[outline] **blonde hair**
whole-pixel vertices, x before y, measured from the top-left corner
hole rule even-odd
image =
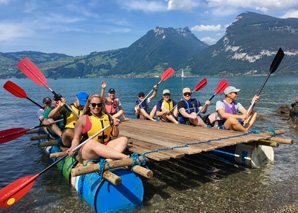
[[[91,94],[88,98],[85,106],[82,112],[82,115],[89,114],[90,114],[90,108],[89,106],[92,98],[97,97],[95,98],[99,98],[102,104],[102,105],[101,109],[99,113],[100,113],[100,117],[101,116],[108,113],[107,112],[107,111],[105,107],[105,104],[102,98],[99,94]]]

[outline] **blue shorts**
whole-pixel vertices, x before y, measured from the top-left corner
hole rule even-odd
[[[226,130],[224,126],[224,124],[220,126],[219,125],[218,129],[225,130]],[[242,120],[243,119],[238,119],[238,122],[243,126],[244,126]]]

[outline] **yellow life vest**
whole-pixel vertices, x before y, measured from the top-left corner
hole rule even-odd
[[[90,130],[87,132],[85,133],[88,135],[85,135],[89,138],[110,124],[110,118],[108,114],[106,114],[102,117],[104,118],[97,118],[92,115],[89,116],[90,121],[92,125]],[[112,131],[112,127],[111,126],[108,128],[93,139],[101,143],[104,143],[110,141]]]
[[[166,109],[171,110],[173,107],[173,102],[171,99],[169,103],[164,100],[163,101],[162,107],[163,106],[162,108],[168,108]]]
[[[72,111],[71,114],[67,117],[66,122],[65,128],[74,128],[75,124],[78,119],[78,118]],[[81,111],[78,109],[72,104],[70,106],[79,116],[80,114]]]

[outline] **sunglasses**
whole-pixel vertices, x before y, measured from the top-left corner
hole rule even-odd
[[[164,96],[170,96],[170,94],[164,94]]]
[[[182,95],[187,96],[191,96],[191,93],[185,93]]]
[[[92,107],[95,108],[96,106],[101,107],[102,107],[102,103],[91,103]]]
[[[144,97],[144,95],[139,95],[139,97]]]

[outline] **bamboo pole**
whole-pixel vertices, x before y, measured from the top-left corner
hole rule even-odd
[[[73,176],[77,176],[94,172],[96,172],[99,170],[99,166],[98,164],[94,164],[94,165],[87,166],[75,168],[74,167],[71,171],[71,175]],[[128,159],[117,160],[113,161],[109,161],[109,167],[112,168],[116,168],[120,167],[129,166],[133,164],[133,160],[132,158],[128,158]],[[144,161],[143,156],[139,156],[141,163]],[[108,167],[106,164],[104,169],[107,170],[108,168]],[[139,162],[137,159],[136,161],[137,165]],[[150,159],[146,158],[146,162],[147,161]]]
[[[25,135],[26,134],[35,134],[39,133],[39,130],[37,129],[33,130],[30,130],[26,131]]]
[[[58,144],[57,140],[48,140],[50,141],[42,142],[38,145],[41,147],[54,146],[56,146]]]

